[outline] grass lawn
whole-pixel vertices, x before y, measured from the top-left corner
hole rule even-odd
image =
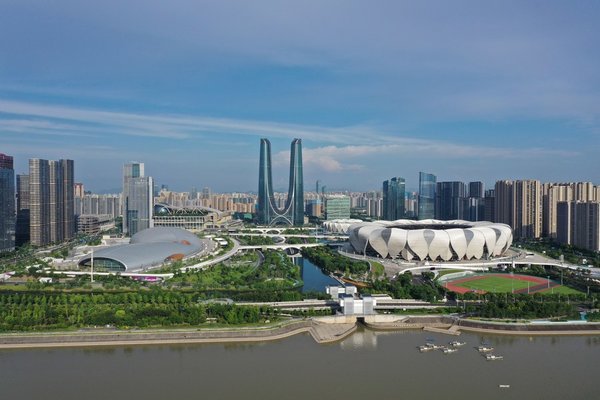
[[[567,295],[574,294],[582,294],[583,292],[576,290],[576,289],[565,286],[558,286],[548,290],[547,290],[541,293],[544,294],[563,294]]]
[[[505,277],[491,276],[454,285],[461,287],[480,290],[491,293],[501,293],[510,292],[513,290],[526,289],[528,286],[528,282],[510,278],[509,276]],[[534,283],[529,282],[529,285],[534,287]]]
[[[449,274],[459,272],[464,272],[463,270],[455,269],[440,269],[439,271],[438,269],[438,274],[436,279],[438,279],[443,276]]]
[[[384,273],[384,266],[381,264],[377,262],[371,261],[371,265],[373,274],[377,276],[382,276]]]

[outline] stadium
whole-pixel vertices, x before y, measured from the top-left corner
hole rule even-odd
[[[364,221],[357,219],[337,219],[333,220],[323,221],[323,228],[329,232],[334,233],[347,234],[350,227],[351,226],[358,223],[362,223]]]
[[[98,250],[94,254],[94,270],[116,272],[137,272],[161,265],[166,262],[184,259],[200,252],[205,248],[204,243],[194,234],[182,229],[165,227],[155,227],[140,231],[132,236],[129,244],[109,247]],[[78,264],[80,268],[91,268],[91,253],[80,260]]]
[[[393,259],[400,259],[408,261],[455,261],[488,259],[503,256],[512,244],[513,237],[512,230],[508,225],[483,221],[479,222],[472,222],[460,220],[445,221],[429,219],[419,221],[407,220],[364,222],[353,224],[347,228],[351,251],[357,254]]]

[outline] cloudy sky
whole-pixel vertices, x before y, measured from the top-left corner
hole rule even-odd
[[[121,186],[121,164],[133,160],[145,162],[147,174],[178,191],[209,186],[215,191],[248,191],[257,189],[259,137],[269,137],[272,143],[276,186],[285,188],[291,138],[303,138],[305,186],[312,188],[317,178],[333,189],[367,190],[380,188],[382,180],[395,176],[405,177],[409,187],[416,187],[418,170],[436,174],[439,180],[481,180],[490,185],[497,179],[537,178],[546,181],[600,181],[600,1],[256,1],[142,0],[89,2],[78,0],[0,0],[0,151],[15,156],[17,174],[26,172],[28,158],[74,158],[77,179],[96,192]]]

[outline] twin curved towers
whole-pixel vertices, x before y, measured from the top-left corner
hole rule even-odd
[[[288,195],[282,210],[278,207],[274,194],[272,182],[271,161],[271,145],[268,139],[262,138],[260,142],[260,157],[259,176],[258,199],[258,220],[260,224],[269,225],[303,225],[304,221],[304,203],[303,180],[302,155],[302,144],[301,139],[294,139],[291,144],[290,169]]]

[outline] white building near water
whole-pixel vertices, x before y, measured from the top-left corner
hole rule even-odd
[[[407,220],[366,222],[354,224],[348,228],[349,241],[355,253],[393,259],[399,258],[409,261],[452,261],[485,259],[501,256],[508,250],[513,241],[512,229],[507,225],[483,221],[479,222],[472,222],[460,220],[443,221],[439,220],[428,219],[419,221]]]

